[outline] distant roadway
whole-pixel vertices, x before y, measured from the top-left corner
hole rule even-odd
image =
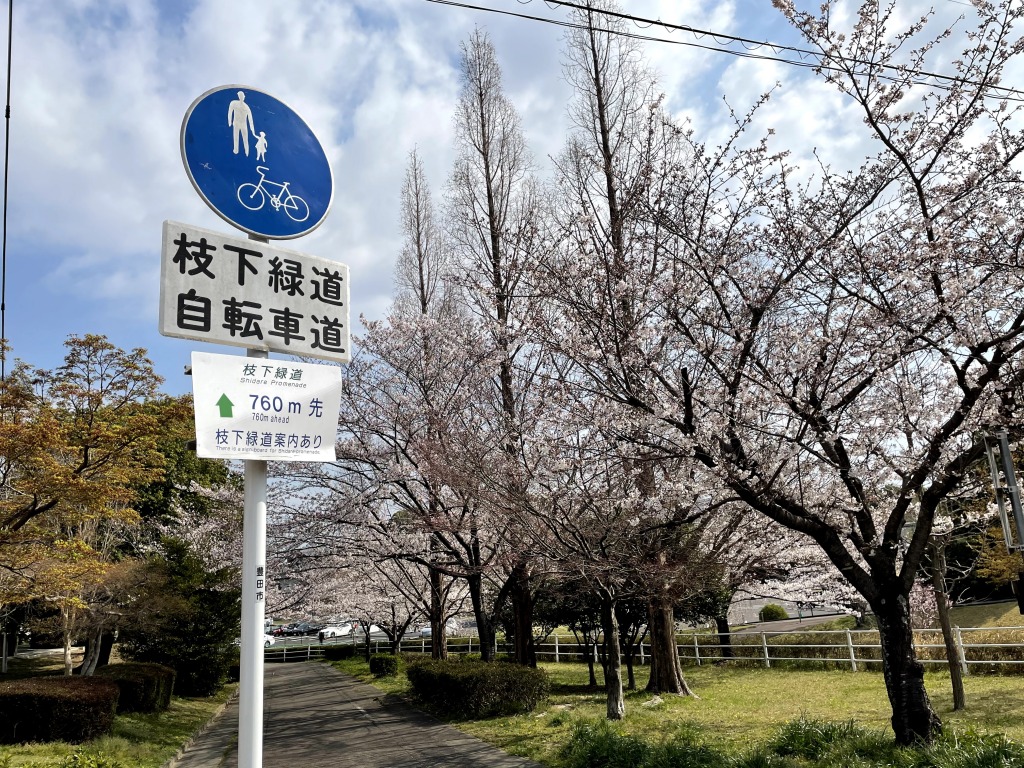
[[[786,632],[797,631],[825,623],[831,622],[843,617],[848,614],[834,614],[830,615],[819,615],[811,617],[796,618],[746,625],[738,629],[733,629],[732,634],[757,634],[763,632]]]

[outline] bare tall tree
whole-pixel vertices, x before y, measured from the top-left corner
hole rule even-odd
[[[464,294],[479,322],[480,345],[492,353],[495,399],[477,404],[491,413],[481,413],[476,423],[493,437],[493,446],[480,445],[485,450],[500,450],[503,461],[496,463],[481,459],[468,461],[467,478],[482,466],[501,466],[508,477],[523,477],[522,444],[524,437],[524,412],[529,398],[533,364],[522,348],[522,324],[530,318],[533,310],[523,283],[526,262],[536,242],[538,200],[535,181],[531,178],[532,160],[523,137],[520,118],[503,90],[501,71],[493,45],[485,33],[477,29],[462,47],[462,88],[455,115],[455,142],[457,157],[448,189],[447,221],[457,258],[465,273]],[[531,589],[532,565],[528,550],[521,546],[510,547],[508,580],[498,595],[510,597],[515,618],[515,657],[521,663],[535,665]],[[520,516],[511,496],[497,503],[513,520]],[[469,481],[471,486],[479,483],[479,479]]]
[[[621,357],[642,349],[648,323],[642,301],[648,289],[645,274],[659,266],[667,235],[645,215],[651,200],[669,180],[667,174],[659,174],[677,147],[671,132],[665,130],[654,76],[644,67],[635,40],[623,34],[622,21],[604,12],[619,10],[610,0],[587,0],[573,14],[577,25],[568,36],[565,71],[577,94],[570,108],[574,129],[566,148],[555,164],[561,195],[554,229],[563,242],[550,263],[548,293],[557,300],[565,285],[579,286],[581,292],[573,295],[589,307],[589,314],[580,330],[599,344],[603,354]],[[664,576],[651,602],[652,671],[648,688],[652,691],[687,695],[691,693],[683,676],[675,643],[672,582],[666,551],[662,553],[663,562],[653,569]],[[664,475],[653,467],[655,456],[639,451],[635,487],[652,498],[659,497],[656,481]],[[549,337],[573,362],[573,374],[586,378],[594,373],[590,362],[557,339],[558,329]],[[624,423],[621,438],[643,443],[647,430]]]

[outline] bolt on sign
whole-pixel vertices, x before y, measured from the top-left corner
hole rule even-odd
[[[341,392],[341,370],[337,366],[192,352],[192,375],[198,456],[205,458],[291,461],[334,461]]]
[[[247,239],[236,238],[177,222],[165,221],[163,227],[159,332],[163,335],[348,363],[350,359],[349,306],[349,271],[347,265]]]

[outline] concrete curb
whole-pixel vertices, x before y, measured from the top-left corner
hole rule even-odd
[[[226,710],[239,696],[239,691],[237,688],[232,694],[223,704],[218,707],[207,721],[193,732],[186,742],[182,745],[172,757],[161,766],[161,768],[176,768],[180,762],[186,750],[193,746],[198,739],[203,736],[215,726]]]

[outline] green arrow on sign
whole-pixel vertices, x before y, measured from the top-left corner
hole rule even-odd
[[[233,404],[227,396],[226,394],[222,394],[221,398],[216,403],[220,410],[220,414],[221,418],[231,418],[233,414],[232,413]]]

